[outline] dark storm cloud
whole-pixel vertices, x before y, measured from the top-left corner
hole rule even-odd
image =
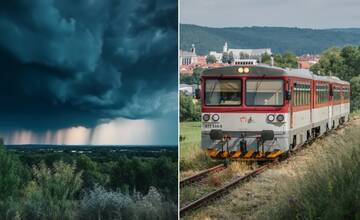
[[[176,95],[177,83],[177,1],[149,0],[130,1],[108,0],[83,0],[79,1],[61,0],[16,0],[16,1],[0,1],[0,106],[0,120],[2,126],[26,127],[57,128],[79,125],[93,126],[100,120],[110,120],[116,117],[138,118],[155,117],[175,109],[177,101],[167,94]]]

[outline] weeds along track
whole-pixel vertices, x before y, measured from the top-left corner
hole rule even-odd
[[[194,210],[207,205],[208,203],[213,202],[220,197],[228,194],[233,189],[239,186],[243,183],[253,178],[262,173],[266,170],[271,168],[291,158],[297,154],[297,153],[311,145],[315,141],[323,138],[328,135],[323,135],[306,143],[292,150],[291,153],[286,156],[265,164],[240,177],[237,177],[228,182],[224,185],[190,202],[183,203],[184,205],[180,209],[180,217],[184,217],[188,213]],[[193,183],[198,182],[206,178],[215,173],[226,169],[226,167],[222,164],[203,171],[193,176],[181,180],[180,184],[181,188],[188,186]],[[340,129],[347,126],[348,124],[339,127],[338,129]]]
[[[212,167],[208,169],[202,171],[192,176],[187,177],[181,180],[180,183],[180,188],[182,188],[185,186],[189,185],[193,183],[198,182],[209,176],[211,174],[219,172],[224,170],[227,167],[223,164],[219,164],[219,165]]]
[[[232,189],[236,187],[242,183],[259,174],[271,166],[277,163],[276,161],[269,163],[262,166],[258,168],[243,176],[236,178],[230,182],[219,188],[207,194],[196,200],[191,202],[184,206],[180,208],[180,215],[181,217],[185,216],[185,214],[191,211],[201,207],[213,201],[218,198],[223,196],[228,193]]]

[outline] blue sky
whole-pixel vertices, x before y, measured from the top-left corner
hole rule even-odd
[[[177,2],[172,0],[143,0],[131,1],[109,0],[81,0],[77,1],[63,0],[17,0],[0,2],[0,48],[0,104],[0,135],[4,138],[6,143],[101,144],[177,144]],[[166,135],[157,132],[166,128]]]

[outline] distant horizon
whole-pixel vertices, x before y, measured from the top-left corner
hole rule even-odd
[[[137,147],[141,146],[146,147],[178,147],[178,145],[176,144],[172,144],[166,145],[162,144],[156,145],[146,145],[138,144],[140,145],[133,144],[129,145],[123,144],[102,145],[86,144],[79,145],[75,144],[4,144],[4,146],[89,146],[106,147],[120,146],[127,147]]]
[[[252,28],[256,27],[265,28],[294,28],[301,29],[320,30],[324,30],[343,29],[359,29],[360,31],[360,27],[340,27],[322,28],[313,28],[309,27],[291,26],[271,26],[265,25],[261,26],[257,25],[245,26],[214,26],[197,24],[189,23],[180,23],[180,25],[190,25],[202,27],[211,28]]]

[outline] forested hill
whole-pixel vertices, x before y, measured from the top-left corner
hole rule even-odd
[[[253,27],[231,28],[215,28],[196,26],[197,25],[180,24],[180,48],[183,50],[188,50],[191,48],[191,44],[195,44],[197,52],[197,54],[204,55],[208,54],[209,51],[213,50],[221,52],[225,41],[227,41],[229,48],[271,48],[274,53],[292,52],[298,55],[310,53],[312,54],[316,54],[320,53],[329,47],[349,45],[360,45],[360,28],[336,29],[310,29],[298,28],[276,27]]]

